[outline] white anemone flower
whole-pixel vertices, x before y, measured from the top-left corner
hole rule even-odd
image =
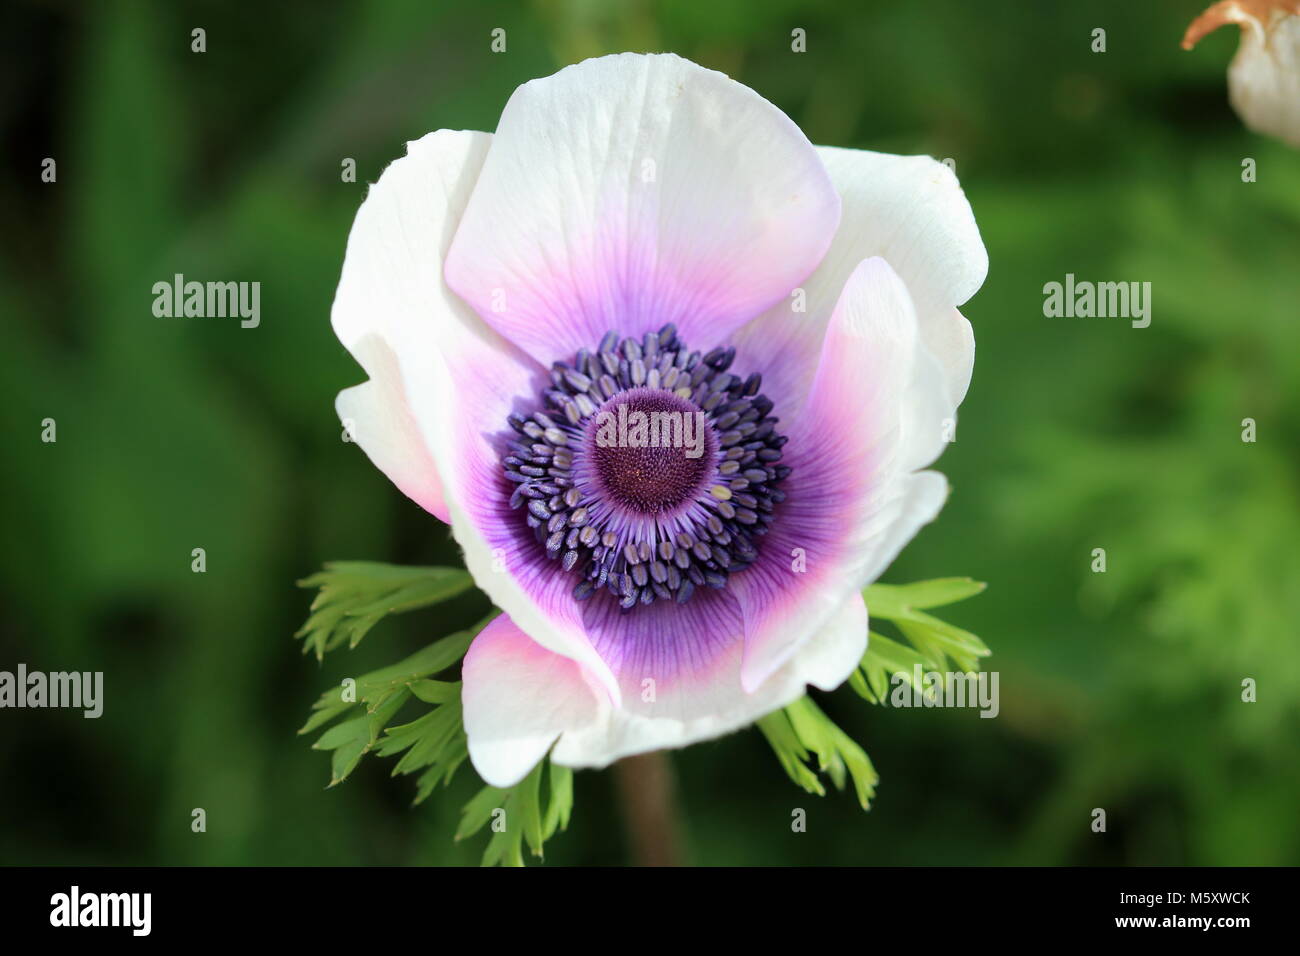
[[[502,612],[474,639],[463,665],[463,714],[471,761],[488,784],[511,787],[546,756],[565,767],[601,767],[630,754],[682,746],[738,729],[818,688],[831,689],[846,681],[864,655],[869,619],[862,592],[945,502],[947,481],[928,467],[945,447],[970,379],[975,348],[971,327],[958,309],[983,283],[988,262],[970,207],[950,168],[932,159],[813,146],[790,119],[751,89],[674,55],[621,54],[586,61],[517,89],[493,133],[439,130],[411,143],[370,189],[352,228],[332,314],[333,329],[370,378],[338,396],[338,411],[367,455],[406,495],[450,527],[476,583]],[[603,442],[600,427],[619,407],[703,426],[692,451],[638,440]]]

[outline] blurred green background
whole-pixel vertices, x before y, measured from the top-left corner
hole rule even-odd
[[[992,259],[988,282],[964,310],[976,328],[977,363],[958,439],[939,462],[955,489],[946,509],[884,576],[887,582],[966,574],[991,583],[986,594],[940,613],[986,639],[1001,677],[1002,713],[873,708],[844,689],[821,703],[869,751],[882,778],[874,808],[864,815],[848,793],[813,798],[792,787],[756,730],[675,752],[690,859],[725,864],[1276,864],[1300,862],[1300,333],[1300,154],[1246,132],[1227,106],[1224,76],[1237,31],[1220,31],[1186,54],[1177,42],[1201,1],[1040,3],[1007,0],[849,3],[733,0],[642,2],[104,3],[7,3],[2,74],[4,257],[0,267],[3,567],[0,669],[104,670],[106,714],[95,722],[65,710],[0,712],[0,863],[247,864],[476,863],[484,841],[450,842],[460,806],[478,785],[471,771],[414,811],[412,780],[390,778],[391,762],[368,757],[349,781],[327,792],[328,758],[295,734],[317,693],[346,676],[389,663],[485,612],[481,596],[383,622],[357,651],[336,651],[319,667],[292,639],[310,599],[292,583],[333,558],[448,564],[458,559],[445,529],[397,492],[339,432],[332,398],[364,376],[331,334],[328,317],[350,224],[367,186],[410,140],[438,127],[490,129],[516,85],[593,54],[668,49],[734,76],[783,108],[814,142],[954,158]],[[609,773],[579,773],[574,824],[546,847],[549,863],[619,863],[627,858]],[[152,283],[173,275],[262,282],[262,324],[152,316]],[[1153,323],[1043,317],[1043,286],[1065,277],[1153,283]],[[809,810],[808,832],[791,833],[791,808]],[[189,52],[192,28],[207,29],[207,53]],[[1090,832],[1092,808],[1108,810],[1108,832]],[[57,158],[57,183],[39,182],[44,157]],[[1258,703],[1240,702],[1244,677],[1258,680]],[[207,573],[190,572],[192,548],[207,549]],[[340,182],[343,158],[356,158],[359,182]],[[807,30],[807,53],[790,52],[791,29]],[[57,419],[57,444],[39,441],[45,417]],[[207,833],[190,832],[193,807],[207,810]],[[507,30],[507,53],[489,51],[494,27]],[[1095,547],[1107,549],[1107,573],[1089,571]],[[1241,182],[1244,157],[1258,161],[1258,182]],[[1258,442],[1240,441],[1245,417],[1258,421]],[[1090,51],[1095,27],[1107,30],[1107,52]]]

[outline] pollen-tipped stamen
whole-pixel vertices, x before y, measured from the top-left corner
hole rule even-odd
[[[688,352],[671,324],[638,340],[607,333],[594,351],[581,349],[570,362],[556,362],[550,371],[551,387],[543,391],[544,408],[527,417],[512,414],[507,421],[517,435],[508,442],[504,474],[515,486],[509,505],[525,509],[524,520],[551,559],[583,576],[572,593],[580,601],[606,589],[625,611],[663,599],[686,604],[699,587],[725,588],[730,575],[748,568],[758,556],[756,539],[765,534],[785,493],[778,487],[791,470],[780,463],[786,438],[776,432],[772,402],[759,392],[762,377],[756,373],[743,379],[727,371],[735,358],[735,348],[716,348],[708,353]],[[611,428],[620,403],[625,414],[667,415],[674,425],[697,413],[703,426],[691,456],[683,446],[599,441],[597,424]],[[689,434],[689,422],[674,436]]]

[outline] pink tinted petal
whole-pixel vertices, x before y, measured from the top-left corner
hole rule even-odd
[[[850,278],[833,313],[822,348],[822,355],[804,411],[790,428],[785,460],[792,470],[782,487],[788,493],[777,520],[763,540],[758,563],[731,581],[745,621],[744,686],[752,691],[787,662],[851,595],[867,584],[874,570],[933,515],[930,497],[921,505],[913,499],[931,484],[908,473],[932,442],[927,430],[916,431],[912,410],[921,391],[941,395],[945,383],[927,352],[920,347],[915,311],[903,282],[882,259],[865,260]]]
[[[617,700],[618,688],[611,673],[595,650],[583,627],[581,605],[571,597],[576,578],[561,572],[538,545],[526,523],[526,509],[510,509],[509,503],[514,487],[505,477],[502,463],[514,434],[507,424],[507,415],[530,407],[546,379],[538,365],[472,316],[463,325],[445,327],[439,349],[447,368],[434,379],[435,388],[427,403],[421,404],[421,424],[440,465],[453,534],[463,550],[465,562],[477,585],[532,638],[555,653],[580,661]]]
[[[481,777],[490,785],[505,788],[517,783],[541,760],[561,733],[593,724],[600,719],[602,695],[592,689],[577,662],[547,651],[517,627],[507,615],[498,616],[476,637],[465,658],[463,669],[463,714],[471,761]]]
[[[813,270],[831,241],[839,218],[839,200],[813,148],[788,117],[748,88],[673,55],[622,54],[587,61],[518,88],[505,108],[490,152],[445,266],[448,282],[488,323],[544,365],[595,344],[608,329],[637,336],[673,321],[692,348],[709,350],[737,327],[781,299]]]
[[[860,594],[852,594],[796,656],[755,693],[745,692],[740,681],[742,644],[736,612],[725,614],[709,651],[693,661],[689,646],[675,650],[645,642],[618,667],[625,684],[622,707],[611,707],[602,687],[575,661],[543,649],[505,615],[494,620],[473,642],[463,668],[463,707],[471,759],[480,775],[491,785],[505,787],[518,782],[550,750],[554,762],[571,767],[603,767],[624,756],[664,748],[678,747],[738,730],[804,694],[808,683],[828,691],[842,683],[860,660],[866,646],[867,616]],[[688,643],[686,631],[671,632],[670,617],[664,614],[657,623],[642,624],[634,632],[642,641],[658,629],[665,642]],[[595,621],[596,632],[612,638],[608,622]],[[622,616],[628,622],[640,614]]]
[[[952,410],[963,400],[970,379],[974,345],[969,324],[956,309],[978,290],[987,272],[988,259],[968,202],[950,168],[928,157],[891,155],[866,151],[820,147],[816,149],[842,199],[843,216],[834,242],[815,272],[801,285],[803,300],[789,299],[779,303],[737,333],[735,344],[747,370],[764,374],[764,391],[790,413],[802,404],[816,370],[826,326],[848,278],[864,258],[884,257],[903,279],[914,302],[921,325],[921,337],[945,373],[948,399]]]
[[[666,748],[682,747],[747,727],[761,717],[793,702],[805,693],[808,684],[829,690],[839,685],[852,672],[865,650],[867,619],[861,595],[851,595],[820,629],[811,635],[797,655],[752,693],[745,691],[740,680],[742,642],[738,639],[715,645],[715,654],[697,680],[685,679],[684,673],[662,685],[658,683],[644,687],[635,695],[624,693],[624,706],[605,710],[597,721],[564,731],[551,754],[554,762],[573,767],[603,767],[624,756]],[[690,639],[684,631],[677,640]]]

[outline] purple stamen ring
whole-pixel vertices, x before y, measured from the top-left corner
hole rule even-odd
[[[543,390],[541,409],[529,417],[509,415],[512,435],[503,462],[506,476],[515,486],[509,505],[525,509],[524,518],[539,545],[564,570],[582,576],[572,594],[580,601],[606,589],[625,611],[660,600],[689,601],[699,586],[725,589],[730,575],[747,569],[757,558],[757,538],[765,534],[785,493],[778,486],[791,470],[780,462],[786,437],[776,432],[772,401],[759,393],[760,374],[743,379],[729,372],[736,349],[718,347],[705,355],[687,350],[671,324],[638,340],[607,333],[594,352],[582,348],[570,362],[555,362],[550,372],[552,387]]]

